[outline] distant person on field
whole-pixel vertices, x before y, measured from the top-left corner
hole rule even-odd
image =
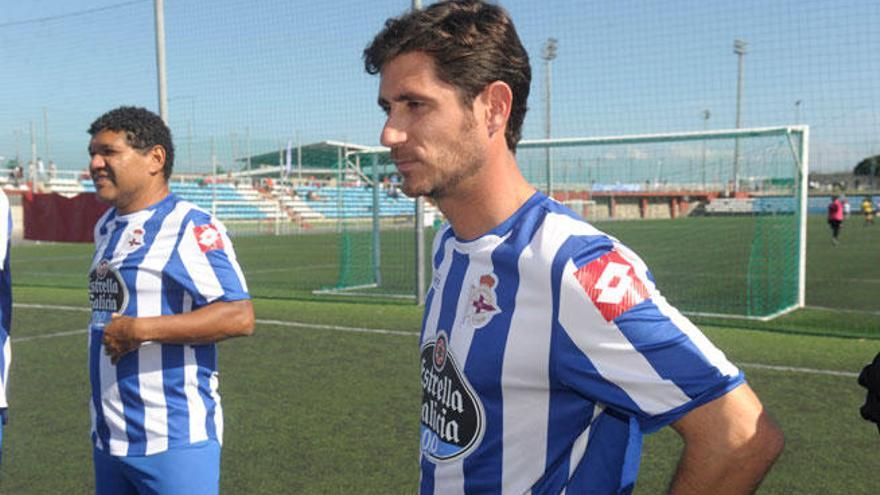
[[[90,172],[98,198],[112,206],[94,227],[95,252],[89,272],[89,295],[92,311],[89,341],[92,434],[96,493],[109,495],[132,494],[218,494],[223,415],[218,391],[217,342],[230,337],[251,335],[255,318],[246,285],[225,227],[208,213],[170,192],[168,182],[173,166],[174,150],[169,129],[157,115],[143,108],[119,107],[97,118],[89,129]]]
[[[865,219],[865,226],[873,225],[874,221],[875,212],[874,211],[873,202],[871,198],[865,197],[862,202],[861,206]]]
[[[844,215],[844,217],[848,218],[850,216],[851,212],[851,206],[847,198],[845,198],[842,200]]]
[[[0,459],[2,459],[2,442],[4,426],[7,422],[8,402],[6,393],[11,359],[11,342],[10,338],[12,307],[12,298],[10,264],[10,251],[12,231],[12,219],[8,198],[0,188]]]
[[[837,195],[833,195],[827,209],[828,213],[827,218],[828,223],[832,231],[832,243],[836,245],[839,241],[839,234],[844,218],[843,206]]]
[[[783,437],[736,366],[661,295],[641,258],[526,182],[519,170],[515,153],[527,105],[532,68],[507,11],[492,3],[471,0],[439,2],[388,20],[364,52],[366,72],[380,75],[378,103],[387,116],[380,136],[402,178],[401,191],[409,197],[430,196],[449,223],[434,236],[433,279],[427,298],[420,340],[420,406],[421,494],[474,493],[630,493],[636,481],[643,435],[671,424],[685,443],[671,491],[708,494],[753,492],[781,451]]]

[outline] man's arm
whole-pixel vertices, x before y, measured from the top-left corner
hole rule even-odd
[[[106,351],[114,365],[125,354],[135,349],[143,342],[150,341],[178,344],[202,344],[215,342],[237,336],[247,336],[253,333],[255,319],[251,300],[239,300],[230,302],[218,301],[191,312],[174,315],[135,318],[114,314],[111,322],[105,326],[103,341]]]
[[[671,425],[683,438],[685,447],[670,489],[671,494],[710,494],[715,495],[753,493],[782,451],[784,444],[782,432],[768,416],[758,398],[747,384],[743,384],[724,395],[695,409]]]

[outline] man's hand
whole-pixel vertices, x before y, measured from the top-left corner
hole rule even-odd
[[[878,353],[871,364],[864,367],[858,379],[858,383],[868,390],[865,404],[861,406],[860,411],[862,417],[866,420],[877,423],[878,427],[878,431],[880,431],[880,353]]]
[[[135,318],[128,317],[113,313],[111,316],[111,322],[104,327],[103,342],[105,349],[105,353],[110,357],[111,363],[115,365],[126,354],[139,347],[141,340],[137,337],[135,329]]]

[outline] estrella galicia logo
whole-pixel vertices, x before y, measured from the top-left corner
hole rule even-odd
[[[466,378],[460,370],[452,354],[448,352],[448,338],[446,332],[441,330],[434,341],[426,343],[421,349],[421,380],[423,391],[421,411],[421,449],[424,455],[436,462],[454,461],[465,457],[480,443],[485,429],[485,415],[481,402]]]
[[[89,300],[93,312],[122,313],[127,306],[129,294],[127,288],[118,271],[110,265],[108,260],[102,259],[89,274]]]

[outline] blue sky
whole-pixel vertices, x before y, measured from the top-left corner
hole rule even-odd
[[[746,127],[806,123],[812,127],[812,169],[826,171],[850,168],[863,157],[880,153],[880,59],[874,51],[880,44],[880,6],[871,1],[657,1],[611,0],[606,1],[512,0],[501,3],[510,11],[533,62],[533,82],[524,138],[541,138],[544,133],[544,65],[539,52],[549,36],[559,39],[558,57],[553,64],[553,136],[562,137],[681,131],[734,128],[737,62],[731,46],[737,37],[748,41],[742,121]],[[212,140],[221,163],[245,154],[249,141],[252,154],[277,148],[289,139],[307,142],[331,139],[376,145],[383,116],[375,104],[378,79],[364,73],[360,53],[387,17],[403,12],[412,2],[383,0],[339,0],[334,2],[217,0],[210,2],[165,0],[170,122],[176,141],[178,170],[207,170]],[[98,0],[8,2],[0,12],[0,72],[5,79],[0,91],[0,156],[30,155],[29,132],[33,121],[40,157],[47,154],[63,168],[80,169],[86,165],[87,126],[102,112],[121,104],[136,104],[157,110],[153,0],[130,1]],[[701,119],[704,109],[710,110],[710,120]],[[44,107],[48,120],[48,134],[44,128]]]

